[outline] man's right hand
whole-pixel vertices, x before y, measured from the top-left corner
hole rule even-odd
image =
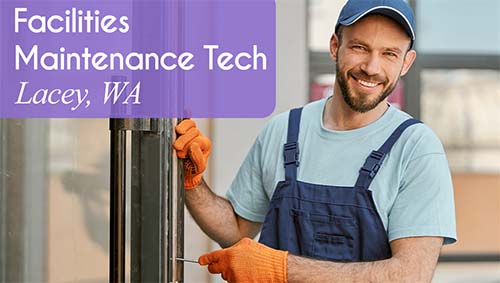
[[[196,123],[192,120],[186,119],[177,125],[175,129],[178,136],[173,146],[176,151],[179,158],[184,159],[184,185],[185,189],[192,189],[198,186],[201,181],[203,173],[206,167],[207,160],[211,150],[211,143],[209,139],[202,134],[196,126]]]

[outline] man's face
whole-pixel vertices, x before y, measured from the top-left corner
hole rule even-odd
[[[336,79],[345,102],[352,110],[362,113],[368,112],[385,100],[395,87],[401,75],[405,75],[417,55],[413,50],[407,52],[410,43],[410,39],[401,27],[390,19],[379,15],[369,15],[350,26],[344,26],[340,43],[336,37],[332,37],[331,48],[332,57],[336,62]]]

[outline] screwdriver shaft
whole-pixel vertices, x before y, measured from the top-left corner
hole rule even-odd
[[[198,264],[198,261],[191,259],[180,258],[176,258],[176,260],[181,261],[192,263],[194,263]]]

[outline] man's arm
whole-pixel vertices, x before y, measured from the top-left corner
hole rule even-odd
[[[178,136],[173,145],[178,157],[184,160],[184,182],[186,201],[186,206],[195,220],[204,232],[223,247],[227,247],[232,245],[244,237],[254,237],[260,229],[261,224],[248,221],[236,215],[232,206],[229,201],[213,193],[202,178],[211,149],[211,141],[201,133],[192,119],[186,119],[177,125],[175,129]]]
[[[253,222],[244,219],[235,214],[234,210],[231,204],[228,200],[214,194],[203,179],[200,184],[194,189],[186,190],[186,205],[189,211],[199,226],[209,237],[218,242],[221,247],[225,248],[234,244],[244,237],[254,238],[261,229],[261,223]]]
[[[385,260],[371,262],[349,263],[340,263],[310,259],[289,254],[287,258],[288,283],[301,282],[413,282],[431,282],[438,258],[443,242],[443,238],[439,237],[411,237],[395,240],[391,242],[391,248],[393,256],[389,259]]]

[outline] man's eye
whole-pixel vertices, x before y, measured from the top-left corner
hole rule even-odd
[[[396,53],[392,52],[386,52],[385,54],[390,57],[397,58],[398,56]]]
[[[363,51],[367,49],[363,46],[359,45],[355,45],[351,47],[354,49]]]

